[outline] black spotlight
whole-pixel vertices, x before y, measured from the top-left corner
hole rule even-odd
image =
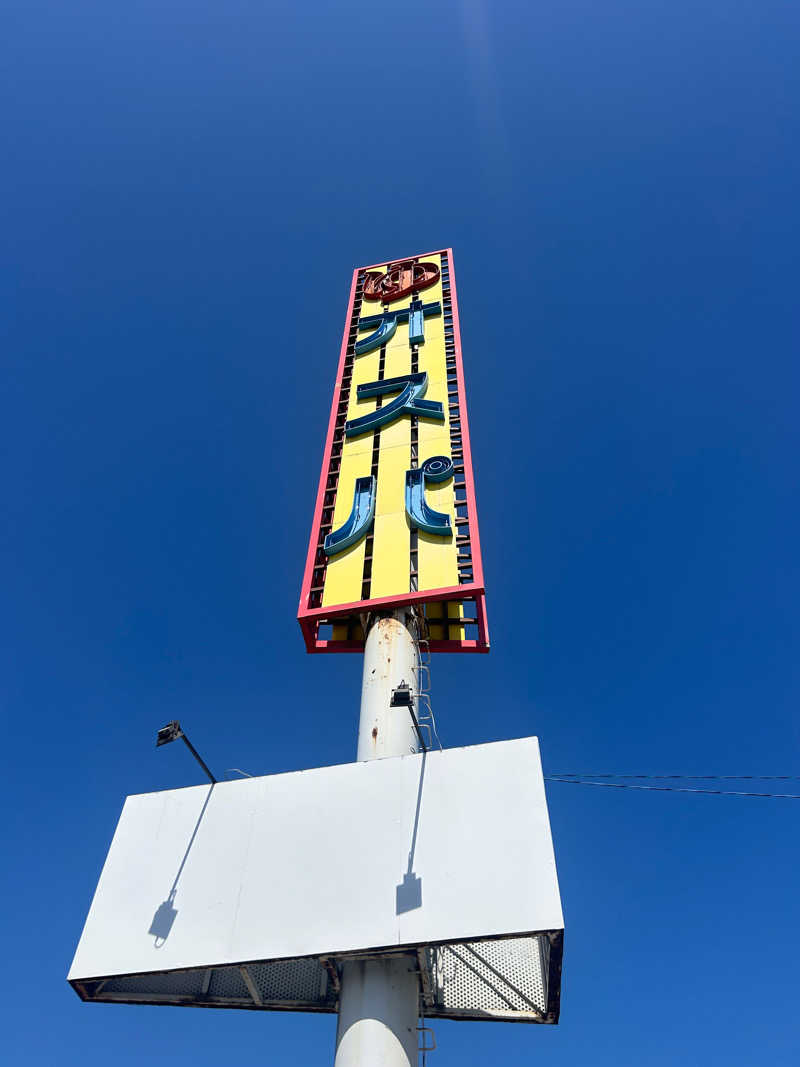
[[[216,783],[217,780],[182,730],[178,721],[175,720],[170,722],[162,728],[158,730],[156,743],[157,747],[169,743],[178,739],[182,739],[194,757],[200,765],[212,783]]]
[[[157,747],[175,740],[182,736],[182,732],[178,721],[172,721],[159,730],[157,736]]]
[[[403,707],[408,709],[421,748],[423,752],[427,752],[427,747],[425,743],[417,717],[414,710],[414,697],[411,688],[405,681],[401,681],[400,685],[391,691],[390,707],[395,708]]]
[[[392,691],[390,703],[390,707],[402,707],[413,708],[413,696],[409,685],[403,681],[400,685]]]

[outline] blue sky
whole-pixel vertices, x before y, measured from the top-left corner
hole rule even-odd
[[[201,781],[186,752],[153,747],[156,727],[179,717],[211,766],[265,774],[354,758],[361,664],[355,657],[306,657],[295,614],[351,271],[356,264],[454,246],[493,651],[489,657],[438,657],[432,695],[446,746],[539,734],[546,771],[800,774],[797,456],[798,29],[797,5],[769,0],[666,2],[259,3],[6,1],[2,15],[3,420],[5,522],[0,537],[5,604],[0,655],[5,716],[4,1050],[15,1064],[218,1064],[222,1056],[278,1064],[332,1062],[334,1018],[81,1004],[64,980],[124,795]],[[562,1022],[558,1028],[438,1023],[436,1067],[494,1061],[559,1065],[791,1064],[797,1061],[797,831],[800,803],[551,786],[549,802],[566,919]]]

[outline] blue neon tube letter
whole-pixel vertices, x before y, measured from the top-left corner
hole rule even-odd
[[[453,464],[451,458],[444,456],[437,456],[429,459],[418,469],[413,469],[406,472],[405,502],[407,515],[413,528],[420,529],[427,533],[445,537],[452,536],[451,520],[448,514],[436,511],[427,504],[425,497],[425,482],[442,482],[453,475]]]
[[[358,323],[359,330],[376,328],[370,335],[356,342],[355,349],[356,356],[365,354],[385,344],[394,336],[398,323],[409,321],[409,344],[424,344],[424,318],[441,315],[441,305],[438,301],[423,305],[421,301],[414,299],[407,308],[385,311],[380,314],[361,318]]]
[[[348,518],[339,528],[326,536],[324,544],[324,552],[329,557],[343,551],[357,542],[372,526],[374,518],[376,499],[376,480],[373,475],[356,478],[352,510]]]
[[[421,399],[427,390],[428,381],[427,372],[418,372],[398,377],[362,384],[357,387],[357,398],[361,399],[401,391],[394,400],[370,413],[345,423],[345,435],[349,438],[383,426],[406,414],[413,415],[440,422],[444,421],[443,405],[436,401],[428,401]]]

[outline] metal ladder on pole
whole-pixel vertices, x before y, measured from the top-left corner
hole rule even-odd
[[[417,676],[418,708],[417,716],[420,728],[427,731],[428,747],[432,749],[434,737],[441,751],[443,747],[437,731],[436,722],[432,706],[431,693],[431,656],[427,622],[421,610],[414,614],[417,642],[417,663],[415,668]]]

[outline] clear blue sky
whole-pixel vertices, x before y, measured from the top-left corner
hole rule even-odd
[[[493,653],[436,659],[433,697],[446,746],[538,733],[547,771],[800,774],[797,346],[800,16],[795,3],[763,0],[336,3],[6,0],[1,18],[3,478],[1,671],[4,713],[3,1053],[9,1063],[103,1065],[331,1062],[335,1018],[81,1004],[64,980],[124,795],[202,780],[181,748],[154,749],[155,728],[178,717],[213,768],[268,773],[354,759],[361,663],[354,657],[306,657],[295,614],[352,267],[450,244],[455,250]],[[799,801],[743,800],[550,785],[549,800],[566,920],[562,1023],[558,1028],[439,1023],[436,1067],[494,1062],[568,1067],[795,1064],[800,1046],[797,1002]]]

